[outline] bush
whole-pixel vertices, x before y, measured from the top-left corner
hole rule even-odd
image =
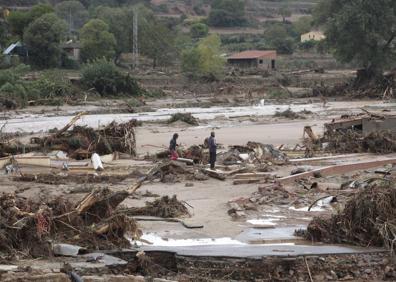
[[[48,71],[43,73],[38,80],[32,82],[30,86],[31,90],[37,92],[39,97],[47,99],[54,98],[59,98],[76,95],[76,90],[71,83],[69,79],[65,78],[59,71]]]
[[[0,71],[0,104],[5,108],[9,108],[9,105],[15,105],[10,108],[23,107],[27,106],[30,100],[33,105],[61,105],[67,97],[72,97],[78,95],[78,91],[71,83],[60,71],[56,70],[47,71],[40,75],[39,79],[32,81],[28,81],[21,79],[22,75],[29,69],[25,65],[21,65],[11,69]]]
[[[3,70],[0,71],[0,87],[7,83],[7,82],[13,84],[17,83],[20,79],[21,75],[22,75],[30,70],[30,67],[26,65],[22,64],[15,67]]]
[[[99,59],[84,65],[81,72],[82,74],[82,82],[85,86],[89,88],[93,88],[102,96],[117,96],[130,95],[134,96],[146,94],[144,90],[140,88],[136,81],[128,74],[126,75],[120,72],[115,65],[115,64],[105,59]]]
[[[8,82],[7,82],[0,88],[0,92],[1,104],[7,108],[12,109],[18,107],[22,107],[26,106],[27,102],[27,97],[25,88],[20,84],[12,84]],[[14,105],[11,107],[6,105],[12,103]]]
[[[174,115],[173,113],[168,121],[169,124],[179,121],[181,121],[194,126],[198,126],[199,124],[198,120],[190,113],[175,113]]]
[[[202,23],[196,23],[191,26],[190,33],[192,38],[202,38],[208,35],[209,29],[207,25]]]

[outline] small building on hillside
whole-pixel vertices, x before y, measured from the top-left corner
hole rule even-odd
[[[81,46],[79,42],[78,42],[69,41],[62,44],[61,45],[62,50],[67,54],[68,58],[74,61],[78,61],[80,60]]]
[[[7,47],[3,52],[4,59],[4,63],[9,64],[14,64],[12,63],[18,64],[21,58],[23,60],[27,58],[28,54],[27,48],[19,41],[17,42],[12,44]]]
[[[234,54],[227,58],[227,62],[231,65],[242,68],[258,68],[271,70],[276,68],[276,64],[277,52],[274,50],[268,50],[264,51],[258,50],[250,50]]]
[[[320,41],[326,38],[323,32],[319,31],[311,31],[307,33],[301,35],[301,42],[314,41]]]

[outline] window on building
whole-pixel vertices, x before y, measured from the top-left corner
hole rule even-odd
[[[259,60],[259,64],[263,64],[263,60]]]

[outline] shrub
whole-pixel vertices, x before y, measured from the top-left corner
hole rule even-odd
[[[129,74],[124,74],[119,71],[115,65],[115,64],[105,59],[99,59],[91,62],[83,66],[81,73],[82,73],[82,82],[85,86],[89,88],[93,88],[102,96],[112,96],[133,95],[131,96],[143,95],[145,92]]]
[[[6,82],[0,89],[0,98],[1,104],[7,108],[11,108],[22,107],[26,106],[27,102],[27,97],[25,88],[20,84],[11,84],[10,82]],[[12,106],[7,106],[7,104],[11,105],[12,103]]]
[[[47,71],[41,75],[39,79],[33,82],[30,86],[32,90],[37,92],[39,97],[46,98],[58,98],[76,95],[76,91],[71,83],[69,79],[65,78],[59,71]]]
[[[190,29],[191,36],[194,38],[202,38],[208,35],[209,29],[207,25],[202,23],[196,23],[192,25]]]

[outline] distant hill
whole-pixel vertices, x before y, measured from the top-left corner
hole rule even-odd
[[[0,6],[4,6],[11,7],[15,6],[28,7],[36,4],[40,2],[40,0],[0,0]]]

